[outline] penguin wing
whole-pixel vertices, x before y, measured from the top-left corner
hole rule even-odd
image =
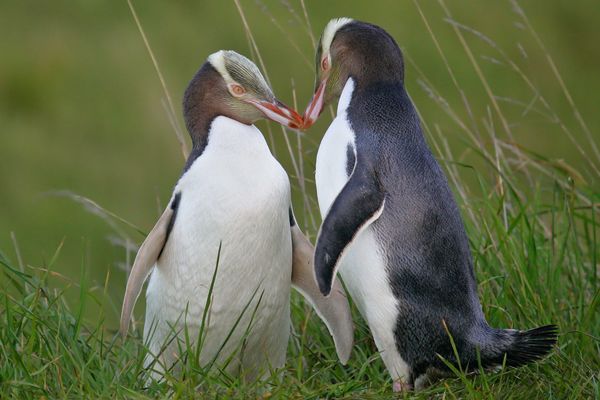
[[[314,265],[315,273],[320,290],[325,296],[329,295],[337,273],[337,269],[346,249],[360,232],[379,217],[383,211],[385,202],[385,194],[381,187],[375,170],[357,162],[354,171],[332,204],[322,224],[317,240],[314,259]]]
[[[327,327],[334,341],[338,357],[343,365],[347,364],[353,345],[353,323],[347,296],[340,282],[335,282],[331,295],[326,298],[321,294],[314,278],[313,265],[314,248],[295,223],[291,228],[293,252],[292,279],[292,285],[297,290],[308,300]],[[290,212],[291,222],[293,217]]]
[[[135,258],[127,283],[122,309],[120,323],[120,332],[124,337],[127,333],[132,312],[143,285],[164,247],[175,217],[180,194],[178,193],[170,204],[160,217],[153,228],[140,247]]]

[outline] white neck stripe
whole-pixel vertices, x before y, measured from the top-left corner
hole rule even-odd
[[[352,98],[352,96],[355,86],[354,79],[350,77],[346,82],[339,99],[337,113],[339,115],[342,113],[346,112]]]

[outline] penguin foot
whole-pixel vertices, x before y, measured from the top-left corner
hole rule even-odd
[[[412,391],[413,387],[411,384],[404,382],[401,380],[397,380],[393,382],[393,391],[397,393]]]

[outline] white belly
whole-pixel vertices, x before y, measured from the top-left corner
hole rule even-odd
[[[234,353],[238,353],[226,369],[231,373],[239,373],[241,367],[255,377],[270,367],[279,367],[284,363],[290,327],[289,302],[291,278],[292,251],[288,214],[290,195],[289,183],[286,173],[271,155],[258,129],[220,117],[215,120],[207,148],[182,177],[174,190],[182,194],[176,220],[164,250],[152,274],[147,291],[147,308],[144,337],[153,353],[159,353],[162,346],[173,334],[168,325],[181,329],[186,325],[191,339],[197,338],[217,261],[220,245],[221,249],[216,279],[207,314],[200,363],[204,365],[216,358],[218,365]],[[176,345],[168,348],[162,355],[167,366],[175,360],[178,354]],[[239,136],[217,130],[226,122],[226,127],[239,129]],[[179,334],[178,339],[183,340],[185,335]]]
[[[382,254],[373,228],[369,225],[353,240],[342,259],[338,270],[359,310],[369,325],[385,365],[394,379],[407,375],[407,367],[396,350],[394,332],[397,315],[397,301],[392,292],[388,280],[385,259]],[[337,115],[324,136],[318,151],[316,166],[316,177],[317,195],[322,218],[324,219],[331,205],[348,180],[347,173],[347,144],[354,146],[354,134],[347,120],[346,109],[350,101],[353,86],[350,79],[342,93],[338,107]]]

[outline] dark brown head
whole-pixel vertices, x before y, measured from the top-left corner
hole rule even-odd
[[[255,64],[245,57],[233,51],[226,51],[222,50],[211,55],[192,79],[184,95],[183,110],[186,126],[192,137],[193,141],[202,140],[207,133],[211,122],[216,116],[226,116],[245,124],[252,124],[263,118],[267,118],[292,128],[298,128],[302,122],[301,116],[296,112],[277,100],[268,84]]]
[[[304,129],[312,125],[316,120],[325,106],[339,97],[348,78],[352,77],[356,82],[357,86],[365,86],[371,83],[385,81],[402,82],[404,77],[404,66],[401,52],[396,42],[387,32],[378,26],[346,18],[338,18],[330,21],[325,28],[317,48],[316,57],[316,74],[315,93],[304,114]]]

